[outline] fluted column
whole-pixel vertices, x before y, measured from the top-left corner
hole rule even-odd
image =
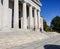
[[[29,24],[31,30],[32,27],[32,6],[30,6],[29,9]]]
[[[34,25],[37,30],[37,9],[35,9],[34,12]]]
[[[43,30],[43,16],[42,18],[42,32]]]
[[[38,11],[38,28],[40,28],[40,11]]]
[[[0,30],[1,28],[1,19],[2,15],[1,14],[3,13],[1,12],[2,10],[1,6],[2,8],[1,0],[0,1]]]
[[[19,4],[18,0],[14,0],[14,28],[16,29],[17,28],[18,30],[19,26],[19,9],[18,2]]]
[[[23,26],[22,24],[23,29],[27,29],[27,9],[25,1],[23,4]]]
[[[8,26],[9,20],[8,22],[9,18],[8,20],[9,16],[8,14],[9,10],[8,12],[9,4],[9,0],[3,0],[3,22],[2,26],[3,24],[3,29],[5,29],[9,28],[9,24]]]

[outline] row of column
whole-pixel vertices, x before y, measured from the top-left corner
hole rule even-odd
[[[14,28],[15,28],[19,29],[19,0],[14,0]],[[27,29],[27,15],[26,11],[27,13],[26,8],[26,3],[24,1],[23,6],[23,22],[21,30],[22,29]]]
[[[18,16],[19,15],[18,12],[19,11],[18,8],[19,8],[18,5],[18,0],[14,0],[14,4],[15,2],[14,7],[14,18],[15,16],[14,20],[15,18],[14,22],[15,20],[14,24],[15,28],[17,25],[17,28],[19,28],[18,25],[19,27],[18,22],[19,24],[18,19],[19,21]],[[27,29],[27,6],[25,2],[23,4],[23,22],[22,29]],[[37,13],[37,9],[35,9],[34,12],[34,20],[35,18],[34,23],[36,25],[33,25],[37,28],[40,28],[40,11],[38,11],[38,16]],[[30,22],[30,29],[32,25],[31,24],[32,24],[31,20],[32,22],[32,15],[33,17],[32,10],[32,6],[29,7],[29,12]],[[17,20],[17,21],[16,22],[16,20]]]
[[[8,20],[9,17],[8,12],[9,4],[9,0],[3,0],[3,27],[5,27],[9,28],[9,18]],[[19,2],[18,0],[14,0],[14,28],[19,28],[19,4],[18,6]],[[23,27],[21,28],[26,29],[27,29],[27,9],[25,1],[23,4]],[[40,14],[40,11],[38,11],[38,16],[37,13],[37,9],[34,9],[34,26],[37,27],[35,28],[40,27],[40,16],[39,18]],[[29,7],[29,11],[30,23],[30,29],[31,27],[32,21],[31,23],[32,15],[32,6]],[[1,12],[1,6],[0,8],[0,14]],[[1,0],[0,1],[0,7],[1,5]],[[0,15],[1,17],[1,13]],[[38,20],[38,24],[37,22]],[[0,25],[1,25],[1,24],[0,23]]]
[[[40,28],[40,11],[36,11],[38,10],[36,9],[34,9],[34,26],[36,29]],[[32,8],[34,7],[30,6],[29,8],[29,12],[30,22],[30,29],[31,27],[33,14],[32,13]],[[36,13],[38,12],[38,14]]]

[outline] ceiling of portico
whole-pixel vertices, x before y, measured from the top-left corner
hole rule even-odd
[[[15,0],[11,0],[9,1],[13,1]],[[20,0],[18,1],[22,1],[24,0]]]

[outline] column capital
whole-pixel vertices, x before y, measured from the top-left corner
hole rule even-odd
[[[26,3],[24,0],[23,3]]]
[[[29,7],[34,7],[31,5],[29,5]]]

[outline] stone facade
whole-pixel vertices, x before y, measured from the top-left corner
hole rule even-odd
[[[42,6],[39,0],[0,0],[0,31],[5,31],[13,29],[26,29],[24,30],[31,29],[32,30],[35,26],[36,30],[39,30],[41,27],[43,31],[43,18],[41,17],[40,16],[41,9],[39,8]]]

